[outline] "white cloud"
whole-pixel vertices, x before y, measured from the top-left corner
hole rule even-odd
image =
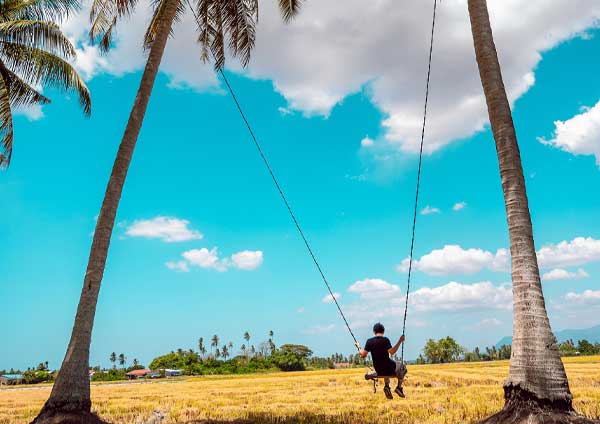
[[[246,270],[254,270],[262,264],[263,260],[263,251],[252,251],[246,250],[241,252],[236,253],[231,256],[231,261],[234,266],[239,269]]]
[[[481,282],[469,285],[455,282],[449,282],[448,284],[433,288],[422,288],[414,292],[410,297],[410,303],[417,311],[455,311],[473,309],[486,309],[490,308],[501,309],[509,309],[512,305],[512,291],[509,285],[495,286],[490,282]]]
[[[217,248],[215,247],[210,250],[206,248],[196,249],[185,251],[182,255],[189,263],[191,265],[206,269],[210,268],[215,269],[219,271],[225,271],[227,267],[219,258]]]
[[[180,272],[187,272],[191,271],[189,269],[188,262],[184,261],[169,261],[164,264],[169,268],[169,269]]]
[[[305,308],[304,307],[300,307],[297,309],[297,313],[303,313],[305,312]]]
[[[203,235],[199,232],[188,227],[190,221],[172,217],[159,216],[148,220],[136,220],[126,229],[126,235],[133,237],[156,238],[166,242],[177,242],[202,239]]]
[[[198,249],[192,249],[182,253],[183,261],[174,262],[174,261],[167,262],[167,267],[174,270],[187,272],[190,266],[194,266],[206,269],[214,269],[221,272],[227,271],[231,267],[246,271],[250,271],[259,267],[263,262],[263,251],[253,251],[247,250],[235,253],[228,258],[220,258],[217,247],[211,249],[204,248]]]
[[[467,203],[463,201],[464,202],[459,202],[455,204],[454,205],[452,209],[454,210],[452,211],[459,211],[463,209],[467,206]]]
[[[561,268],[557,268],[543,274],[542,276],[542,280],[551,281],[555,280],[576,279],[586,278],[590,276],[584,269],[579,269],[575,272],[571,272]]]
[[[581,293],[570,292],[566,294],[565,298],[567,302],[572,304],[584,306],[600,306],[600,290],[586,290]]]
[[[314,335],[317,334],[324,334],[329,333],[335,329],[335,324],[331,324],[327,325],[317,325],[313,327],[307,329],[303,331],[306,334]]]
[[[413,268],[432,275],[474,274],[485,269],[497,272],[508,272],[510,268],[510,253],[508,249],[502,248],[497,250],[495,254],[485,250],[473,248],[465,249],[458,245],[446,245],[442,248],[434,250],[418,259],[413,260]],[[538,262],[541,269],[548,269],[583,265],[587,263],[600,261],[600,241],[590,237],[578,237],[570,241],[563,241],[556,244],[547,244],[537,251]],[[409,259],[405,258],[397,268],[401,272],[408,272]],[[584,278],[583,274],[579,272],[578,277]],[[558,275],[555,273],[550,277]]]
[[[358,293],[362,299],[389,299],[400,293],[400,289],[399,286],[391,284],[382,279],[374,278],[368,278],[357,281],[348,288],[348,291],[354,293]]]
[[[262,8],[255,51],[247,75],[253,78],[273,80],[274,88],[288,100],[288,108],[325,116],[347,96],[369,86],[365,92],[386,118],[381,122],[385,132],[381,138],[392,148],[405,152],[416,152],[419,146],[431,7],[430,3],[413,0],[398,8],[393,0],[376,0],[366,8],[363,0],[346,0],[342,12],[337,0],[306,2],[299,17],[289,25],[282,24],[275,2],[266,2]],[[447,0],[439,9],[439,23],[434,53],[429,122],[425,151],[433,152],[453,140],[466,137],[482,129],[487,121],[485,105],[475,61],[465,0]],[[541,59],[541,53],[595,25],[600,15],[600,5],[597,0],[509,0],[488,3],[505,81],[511,102],[523,95],[535,82],[534,70]],[[88,48],[86,32],[89,5],[62,26],[86,54],[79,66],[89,76],[102,72],[119,75],[141,69],[144,63],[141,41],[149,16],[149,1],[141,1],[130,19],[118,25],[116,48],[105,58],[99,58],[96,51]],[[169,40],[161,67],[171,78],[171,86],[213,90],[219,84],[210,66],[200,62],[193,20],[189,12],[174,29],[175,37]],[[382,61],[381,52],[401,52],[401,54],[387,54]]]
[[[592,262],[600,261],[600,240],[596,240],[591,237],[578,237],[569,242],[563,241],[557,244],[549,244],[539,249],[537,254],[540,268],[547,268],[577,266]]]
[[[333,295],[329,294],[322,298],[322,302],[325,303],[333,303],[334,299],[336,300],[340,298],[341,296],[341,294],[337,292],[334,292]]]
[[[434,207],[430,207],[428,204],[426,207],[421,210],[420,214],[423,215],[438,214],[441,212],[439,208]]]
[[[538,140],[543,143],[563,150],[576,155],[594,155],[596,159],[596,163],[600,168],[600,100],[593,108],[585,108],[583,112],[566,121],[562,121],[558,120],[554,122],[555,126],[555,131],[551,140],[546,140],[540,137]]]
[[[504,266],[507,261],[508,252],[504,249],[499,249],[495,256],[490,252],[479,249],[464,249],[458,245],[447,245],[440,249],[436,249],[417,260],[413,260],[413,268],[432,275],[474,274],[486,268],[495,270],[499,270]],[[399,271],[404,272],[408,272],[409,259],[406,257],[398,267]]]
[[[370,147],[374,145],[374,140],[370,138],[367,136],[365,136],[361,141],[361,146],[364,147]]]
[[[477,330],[487,329],[495,327],[502,325],[502,321],[496,318],[485,318],[470,327]]]

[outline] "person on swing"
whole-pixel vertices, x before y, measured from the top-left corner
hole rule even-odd
[[[393,346],[388,338],[384,336],[385,330],[384,326],[380,323],[376,323],[373,328],[374,337],[367,340],[363,350],[357,341],[356,345],[362,358],[364,358],[371,352],[373,364],[378,376],[385,376],[385,382],[384,393],[388,399],[393,399],[391,389],[389,384],[390,382],[389,376],[396,376],[398,383],[395,392],[401,398],[405,397],[402,386],[403,381],[407,371],[405,364],[400,361],[395,361],[390,358],[390,355],[394,355],[405,340],[404,334],[399,338],[398,342]]]

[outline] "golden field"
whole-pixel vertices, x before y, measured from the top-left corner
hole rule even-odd
[[[226,422],[271,423],[428,423],[469,423],[495,412],[502,407],[502,383],[508,371],[508,362],[410,366],[405,386],[406,399],[386,400],[379,385],[378,393],[373,395],[371,383],[363,379],[365,369],[315,371],[234,376],[210,376],[158,381],[108,384],[96,384],[92,386],[93,409],[103,418],[114,423],[144,423],[153,416],[153,410],[160,410],[165,416],[163,423]],[[600,357],[565,358],[565,362],[577,410],[590,418],[600,419]],[[34,417],[49,394],[49,386],[22,387],[18,389],[0,389],[0,424],[26,424]]]

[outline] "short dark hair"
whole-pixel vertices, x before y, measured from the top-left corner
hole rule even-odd
[[[376,323],[373,327],[373,332],[377,334],[378,333],[379,333],[383,334],[385,331],[385,327],[380,323]]]

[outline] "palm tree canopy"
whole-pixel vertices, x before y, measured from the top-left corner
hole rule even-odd
[[[15,108],[46,104],[50,102],[49,98],[40,93],[40,87],[47,86],[77,93],[85,114],[89,115],[91,111],[91,100],[89,90],[69,61],[75,57],[75,49],[71,42],[66,38],[54,21],[59,20],[78,8],[78,0],[7,0],[0,3],[0,167],[6,168],[10,162],[14,137],[12,113]]]
[[[249,63],[256,36],[256,25],[258,21],[258,0],[194,0],[193,13],[197,22],[198,38],[201,48],[201,57],[205,62],[214,59],[215,70],[221,69],[225,64],[226,50],[228,49],[233,57],[239,58],[244,67]],[[91,27],[90,32],[90,40],[94,42],[98,41],[101,51],[107,51],[110,47],[112,42],[114,29],[119,19],[124,16],[131,14],[137,4],[137,0],[94,0],[92,6],[90,14]],[[147,29],[144,41],[145,48],[149,48],[155,38],[158,26],[165,9],[166,0],[155,0],[153,4],[154,11],[153,16]],[[299,11],[302,0],[278,0],[280,9],[283,17],[286,22],[292,19]],[[191,0],[179,0],[177,15],[177,20],[184,14],[186,7],[192,8]]]

